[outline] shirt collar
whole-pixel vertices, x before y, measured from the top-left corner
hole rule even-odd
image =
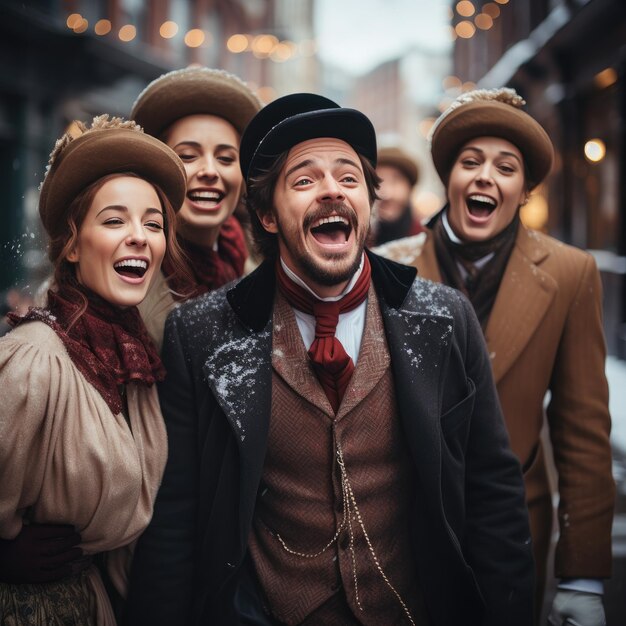
[[[286,265],[281,256],[280,261],[281,265],[287,276],[294,282],[308,291],[318,300],[331,302],[340,300],[342,298],[351,291],[363,270],[364,257],[362,254],[360,263],[358,268],[343,291],[339,295],[322,298],[317,294],[298,276]]]

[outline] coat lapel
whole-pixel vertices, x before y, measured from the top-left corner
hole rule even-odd
[[[271,314],[274,292],[273,268],[271,264],[263,264],[260,268],[225,292],[227,302],[221,301],[221,318],[210,335],[203,371],[208,385],[232,429],[240,454],[240,538],[244,546],[262,473],[268,434],[271,405]]]
[[[417,278],[403,306],[396,308],[381,305],[393,370],[398,406],[416,467],[426,489],[434,489],[430,495],[437,501],[441,500],[440,487],[441,446],[440,431],[443,381],[445,377],[450,352],[453,327],[453,317],[445,304],[439,301],[441,290],[437,284]]]
[[[550,253],[534,235],[524,227],[520,226],[515,244],[501,283],[487,326],[485,335],[491,359],[495,382],[499,381],[509,369],[527,344],[541,322],[553,300],[558,287],[553,278],[541,269],[540,264]]]

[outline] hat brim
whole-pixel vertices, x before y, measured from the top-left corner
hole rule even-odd
[[[241,162],[242,172],[246,181],[267,170],[278,155],[307,140],[326,137],[338,139],[346,142],[358,153],[367,158],[375,168],[377,157],[375,129],[369,119],[362,113],[353,109],[343,108],[331,108],[305,112],[291,116],[274,126],[263,138],[247,163]]]
[[[152,82],[139,97],[133,107],[131,117],[150,135],[160,137],[176,120],[192,115],[203,114],[217,116],[229,121],[240,135],[248,123],[261,108],[261,103],[249,88],[238,78],[224,71],[204,68],[189,70],[181,70],[168,73]]]
[[[529,115],[520,109],[499,101],[476,101],[464,104],[450,112],[437,126],[431,140],[431,150],[434,165],[443,183],[447,185],[451,169],[460,150],[469,140],[478,137],[498,137],[513,143],[521,151],[530,178],[529,185],[533,187],[540,183],[549,173],[554,159],[554,150],[551,140],[541,125]]]
[[[387,166],[395,168],[401,172],[406,177],[409,182],[411,187],[415,186],[418,180],[419,173],[416,163],[411,159],[398,150],[391,150],[381,149],[378,153],[377,167],[383,166]]]
[[[184,166],[174,151],[158,140],[137,130],[125,129],[107,129],[87,132],[68,144],[55,160],[41,187],[39,202],[39,210],[43,224],[49,234],[54,235],[58,230],[66,228],[65,215],[71,203],[81,191],[104,176],[115,173],[133,173],[161,188],[175,211],[179,210],[185,200],[186,180]]]

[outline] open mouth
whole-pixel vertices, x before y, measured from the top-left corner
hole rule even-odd
[[[215,208],[222,201],[225,196],[223,192],[218,191],[190,190],[187,194],[187,198],[192,202],[200,207],[203,207],[208,209]]]
[[[142,278],[145,274],[148,268],[148,261],[137,259],[125,259],[114,263],[114,270],[122,276],[129,278]]]
[[[335,215],[336,216],[325,217],[318,220],[311,226],[310,231],[316,241],[324,245],[338,245],[345,244],[348,240],[351,234],[352,228],[348,220],[343,217]]]
[[[482,218],[488,217],[496,209],[497,205],[496,201],[491,197],[479,194],[474,194],[467,197],[466,204],[469,212],[473,217]]]

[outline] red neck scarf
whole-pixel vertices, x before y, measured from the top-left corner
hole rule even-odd
[[[176,299],[184,299],[197,296],[216,289],[242,276],[247,255],[247,249],[243,230],[235,216],[230,216],[221,227],[218,237],[216,250],[195,244],[179,236],[178,242],[190,261],[190,268],[193,274],[195,289],[189,295],[188,287],[182,284],[176,277],[171,266],[167,263],[163,262],[163,270],[168,279],[169,286],[176,293],[182,295]]]
[[[77,283],[71,286],[75,289],[62,288],[59,292],[48,291],[48,308],[30,308],[26,316],[11,315],[11,323],[16,326],[26,321],[37,320],[45,323],[52,328],[63,342],[74,364],[85,377],[100,393],[113,413],[118,414],[124,409],[121,386],[134,382],[149,386],[165,377],[165,371],[157,351],[147,331],[136,307],[118,308]],[[88,307],[68,331],[69,321],[82,305],[76,290],[80,291],[87,299]]]
[[[291,306],[308,314],[314,315],[316,323],[314,340],[309,349],[308,354],[312,361],[314,369],[335,413],[337,412],[354,370],[354,363],[339,340],[335,337],[339,314],[353,310],[363,302],[367,296],[370,284],[371,270],[368,258],[364,256],[363,269],[352,290],[337,301],[322,301],[288,277],[278,259],[277,264],[277,280],[280,291]]]

